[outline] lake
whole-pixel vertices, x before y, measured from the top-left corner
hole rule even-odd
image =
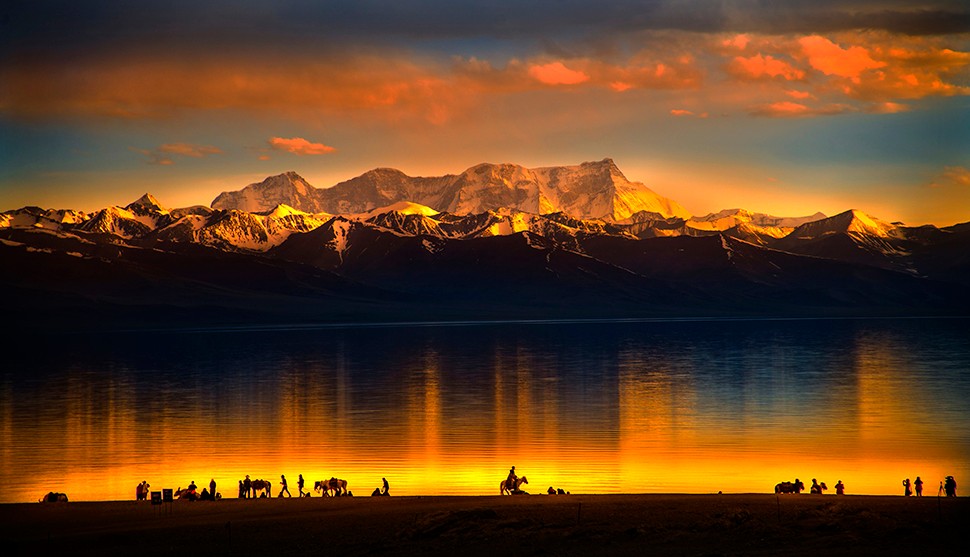
[[[275,496],[283,473],[295,495],[298,473],[311,483],[334,476],[346,479],[355,495],[368,495],[387,477],[392,495],[443,494],[496,494],[511,465],[531,480],[526,490],[539,494],[551,486],[575,493],[660,492],[770,492],[779,481],[817,478],[831,488],[842,479],[849,494],[902,494],[902,479],[923,477],[926,495],[936,495],[939,482],[948,474],[964,485],[970,480],[970,320],[964,319],[640,321],[423,324],[99,334],[54,334],[25,338],[9,335],[0,385],[0,502],[35,501],[49,491],[63,491],[73,500],[133,499],[136,484],[147,479],[153,490],[216,482],[223,497],[236,497],[243,476],[273,480]]]

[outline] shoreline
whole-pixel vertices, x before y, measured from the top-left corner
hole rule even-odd
[[[962,531],[970,521],[970,498],[905,497],[894,495],[654,494],[608,495],[416,496],[268,499],[224,499],[213,502],[178,501],[153,507],[149,501],[131,501],[0,504],[0,529],[14,556],[59,551],[74,555],[168,555],[193,551],[224,555],[307,555],[325,553],[344,555],[382,554],[387,555],[532,555],[537,553],[635,555],[653,552],[664,554],[710,554],[867,555],[906,554],[964,555],[970,548],[970,540]]]

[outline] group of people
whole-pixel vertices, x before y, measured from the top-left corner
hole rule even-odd
[[[904,488],[904,496],[911,496],[915,493],[915,497],[922,497],[924,483],[918,475],[912,483],[908,477],[901,482]],[[956,491],[957,485],[953,476],[946,476],[945,480],[941,481],[938,493],[938,495],[944,494],[948,497],[956,497]]]
[[[185,490],[179,488],[175,493],[176,497],[193,501],[197,500],[206,501],[214,501],[221,498],[221,494],[217,493],[216,488],[216,483],[213,477],[209,483],[208,488],[204,487],[200,493],[193,479]]]

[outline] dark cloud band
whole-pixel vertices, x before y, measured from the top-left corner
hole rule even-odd
[[[37,0],[29,2],[9,2],[0,7],[0,46],[5,57],[18,50],[52,50],[90,47],[120,47],[152,43],[164,48],[173,45],[233,47],[283,43],[295,46],[332,41],[359,43],[404,40],[492,39],[497,40],[589,39],[601,36],[656,30],[708,32],[809,33],[859,29],[874,29],[913,35],[934,35],[970,32],[970,10],[962,0],[903,1],[899,0],[802,0],[783,3],[765,0],[725,0],[717,3],[704,0],[607,0],[596,2],[573,0],[500,1],[490,0],[410,0],[340,0],[323,2],[304,0],[249,0],[200,2],[183,0],[78,2],[71,0]]]

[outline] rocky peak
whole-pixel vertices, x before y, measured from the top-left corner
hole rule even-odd
[[[150,193],[146,193],[136,200],[128,204],[125,209],[132,211],[139,209],[161,212],[165,210],[154,196]]]

